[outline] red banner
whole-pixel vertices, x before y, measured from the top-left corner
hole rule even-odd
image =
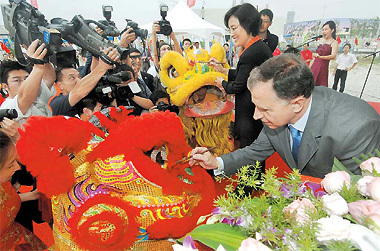
[[[36,8],[38,9],[38,5],[37,0],[29,0],[31,1],[31,5]]]
[[[193,7],[195,4],[196,0],[187,0],[187,4],[189,8]]]

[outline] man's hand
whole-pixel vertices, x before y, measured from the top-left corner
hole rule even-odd
[[[47,50],[44,43],[42,44],[37,48],[38,44],[40,41],[38,38],[31,43],[26,52],[27,56],[33,59],[36,59],[43,60],[47,52]],[[45,66],[41,65],[37,65],[37,64],[34,66],[39,66],[42,68]]]
[[[218,165],[218,162],[215,156],[210,152],[208,148],[204,147],[195,147],[190,154],[192,157],[189,162],[190,166],[197,164],[201,165],[203,168],[208,169],[217,169]]]
[[[6,134],[15,142],[19,139],[19,135],[18,128],[20,128],[20,124],[17,122],[13,120],[11,120],[5,117],[1,123],[0,121],[0,130],[4,132]]]
[[[111,60],[116,61],[120,58],[120,54],[118,52],[116,48],[109,47],[103,51]],[[102,60],[99,60],[99,62],[96,68],[100,69],[101,70],[107,71],[107,70],[112,68],[115,66],[108,64]]]
[[[160,31],[160,27],[158,23],[158,21],[154,21],[152,27],[152,33],[156,34],[158,34],[156,33]]]
[[[120,46],[121,45],[123,47],[128,47],[128,45],[136,39],[136,35],[134,31],[133,32],[133,28],[130,28],[124,32],[121,36]]]

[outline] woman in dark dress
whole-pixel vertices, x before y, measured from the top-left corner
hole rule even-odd
[[[236,69],[226,69],[214,59],[210,60],[210,65],[214,67],[216,71],[218,71],[228,75],[228,82],[218,77],[217,84],[222,85],[225,90],[228,94],[235,94],[235,121],[234,132],[236,139],[240,141],[239,147],[242,148],[252,143],[258,136],[262,128],[262,124],[260,120],[257,121],[253,119],[255,107],[251,100],[251,94],[247,87],[247,81],[252,69],[260,65],[272,56],[272,52],[269,48],[258,36],[260,25],[261,17],[257,10],[251,4],[245,3],[245,4],[234,6],[227,12],[224,18],[225,25],[229,28],[230,34],[237,46],[244,48],[239,56],[239,60]]]
[[[328,87],[328,72],[329,64],[330,60],[335,60],[337,55],[338,47],[338,42],[334,39],[336,39],[336,27],[335,22],[331,21],[327,21],[322,27],[322,34],[324,39],[318,47],[316,51],[313,55],[315,59],[311,67],[312,72],[314,76],[315,86],[324,86]]]

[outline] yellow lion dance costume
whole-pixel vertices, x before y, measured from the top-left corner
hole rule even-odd
[[[233,151],[233,143],[229,137],[229,126],[232,119],[234,105],[222,87],[216,85],[215,81],[219,76],[228,79],[226,75],[215,71],[213,67],[208,67],[207,62],[213,57],[228,65],[225,56],[225,52],[221,44],[217,43],[212,46],[209,55],[206,50],[200,49],[196,55],[193,49],[188,49],[185,57],[174,51],[170,51],[163,56],[160,62],[160,78],[162,82],[167,88],[172,103],[179,107],[180,111],[179,115],[182,121],[187,141],[191,147],[201,146],[212,147],[217,147],[215,153],[219,155]]]

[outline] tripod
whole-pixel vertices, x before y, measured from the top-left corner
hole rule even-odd
[[[373,63],[377,53],[380,53],[380,51],[377,51],[365,56],[364,58],[366,58],[370,56],[372,56],[372,60],[367,74],[362,90],[360,95],[359,98],[361,98],[365,87],[370,73]]]

